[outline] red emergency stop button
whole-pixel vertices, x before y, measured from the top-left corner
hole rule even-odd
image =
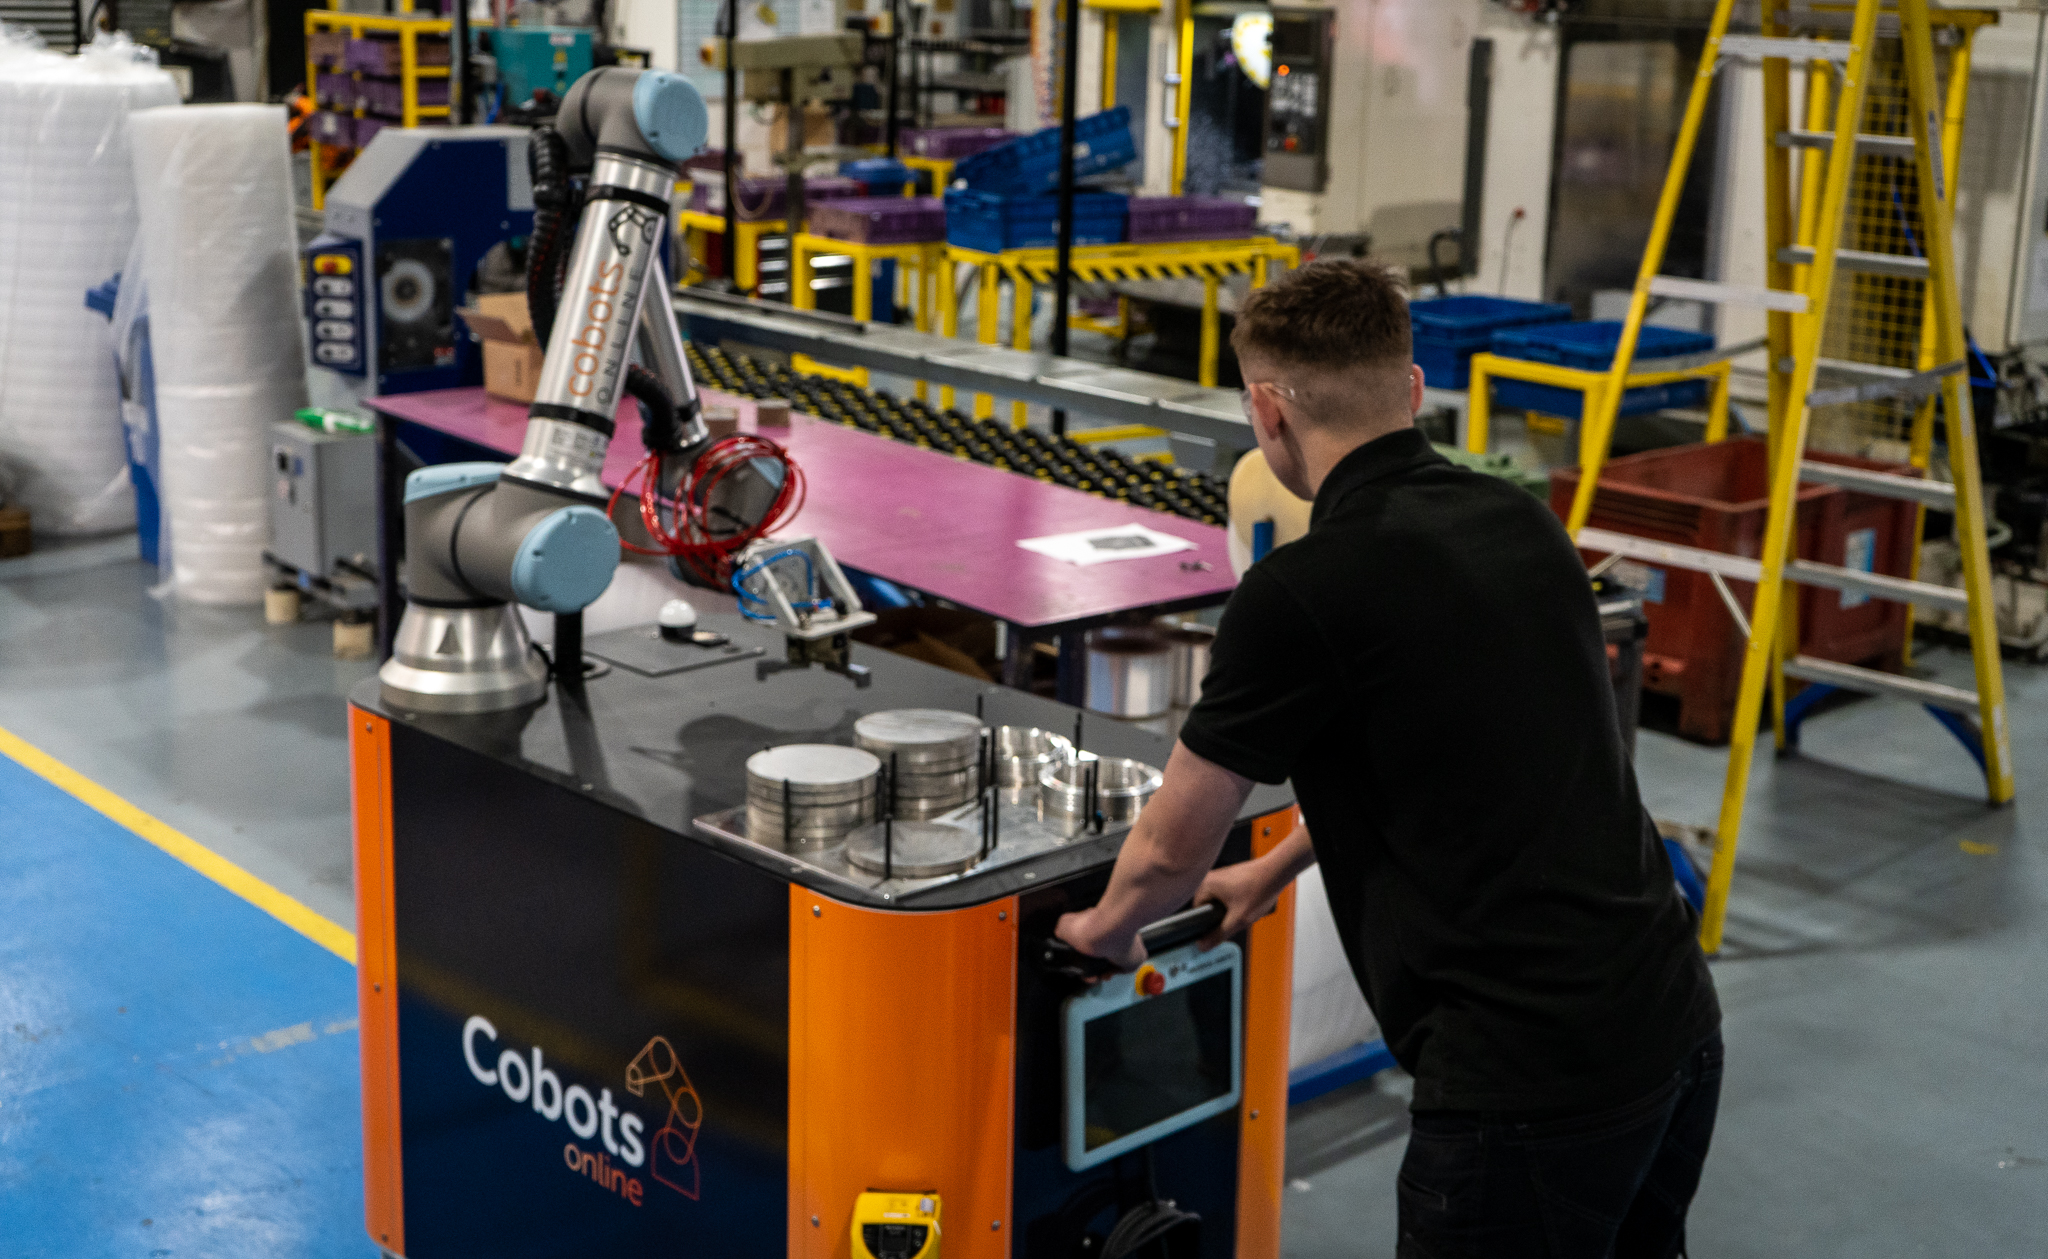
[[[314,269],[316,274],[325,275],[349,275],[353,269],[353,259],[346,254],[322,254],[314,258]]]
[[[1135,977],[1135,989],[1139,995],[1147,997],[1158,996],[1166,990],[1166,980],[1164,975],[1151,966],[1147,965],[1140,968]]]

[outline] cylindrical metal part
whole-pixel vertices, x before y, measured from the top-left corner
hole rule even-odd
[[[967,714],[935,709],[905,709],[868,714],[854,722],[854,744],[890,761],[896,766],[891,793],[897,818],[929,818],[971,802],[978,790],[982,724]]]
[[[844,839],[850,832],[877,819],[881,763],[874,755],[857,749],[825,744],[796,744],[766,749],[747,758],[747,834],[752,841],[771,847],[818,847]]]
[[[1216,632],[1215,628],[1192,618],[1165,616],[1157,619],[1154,624],[1169,645],[1171,672],[1170,701],[1174,707],[1190,707],[1200,698],[1202,681],[1208,671]]]
[[[1034,727],[1006,726],[997,729],[993,735],[996,784],[1004,788],[1036,787],[1041,773],[1049,767],[1071,761],[1075,754],[1071,741],[1064,736]]]
[[[857,870],[879,875],[886,871],[893,878],[932,878],[967,870],[980,858],[981,842],[979,833],[961,827],[926,821],[898,820],[888,827],[873,824],[848,837],[845,850],[846,861]]]
[[[1120,718],[1147,719],[1167,713],[1172,699],[1172,657],[1168,641],[1151,626],[1110,626],[1088,632],[1085,639],[1086,671],[1086,708]]]
[[[645,295],[653,274],[675,176],[671,167],[610,152],[598,153],[589,185],[591,189],[566,275],[558,314],[541,370],[521,455],[507,471],[510,476],[602,497],[607,494],[599,478]]]
[[[1089,813],[1089,775],[1093,769],[1095,794],[1094,809],[1100,811],[1107,823],[1136,819],[1146,801],[1159,787],[1163,777],[1158,769],[1127,757],[1096,758],[1085,752],[1078,759],[1042,770],[1040,781],[1041,800],[1046,812],[1087,821]]]

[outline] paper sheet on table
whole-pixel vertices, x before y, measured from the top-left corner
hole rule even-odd
[[[1195,543],[1136,523],[1017,541],[1016,546],[1079,566],[1146,557],[1196,549]]]

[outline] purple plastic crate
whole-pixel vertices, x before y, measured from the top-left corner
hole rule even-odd
[[[374,79],[364,79],[359,82],[358,95],[364,108],[394,118],[403,117],[403,82]],[[444,106],[448,103],[449,85],[446,79],[419,79],[417,83],[417,104],[423,107]]]
[[[357,96],[356,81],[352,75],[344,73],[322,72],[316,76],[316,99],[323,107],[353,113]]]
[[[393,124],[373,116],[366,115],[354,120],[354,140],[357,148],[366,148],[378,132]]]
[[[900,134],[901,151],[913,156],[942,160],[957,160],[983,151],[1016,138],[1019,133],[996,127],[955,127],[909,130]]]
[[[786,211],[786,180],[781,177],[750,177],[738,179],[737,220],[750,222],[783,218]],[[822,202],[864,197],[867,189],[859,181],[835,176],[807,179],[805,183],[806,206]],[[722,213],[724,206],[724,182],[721,177],[694,182],[690,204],[692,209],[708,213]]]
[[[363,38],[350,40],[344,63],[346,69],[381,75],[396,75],[402,71],[402,54],[398,41],[394,39]]]
[[[1245,238],[1253,233],[1256,221],[1256,209],[1241,201],[1223,197],[1182,196],[1178,197],[1131,197],[1129,210],[1128,239],[1133,242],[1149,242]]]
[[[815,234],[867,244],[894,244],[943,240],[947,226],[943,200],[936,197],[895,197],[867,197],[832,201],[818,206],[809,216],[809,230]]]

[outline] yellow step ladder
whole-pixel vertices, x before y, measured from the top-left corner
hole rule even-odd
[[[1758,33],[1728,32],[1734,0],[1718,0],[1607,385],[1587,404],[1582,448],[1583,471],[1566,525],[1581,548],[1705,572],[1748,637],[1700,939],[1710,954],[1720,947],[1756,736],[1768,688],[1780,746],[1785,740],[1785,678],[1925,704],[1978,757],[1992,805],[2009,802],[2014,790],[1981,486],[1951,232],[1952,212],[1954,131],[1946,132],[1928,0],[1807,5],[1770,0]],[[1763,308],[1768,325],[1770,490],[1761,554],[1754,559],[1653,542],[1587,526],[1641,329],[1653,297]],[[1729,63],[1762,64],[1768,283],[1757,288],[1659,274],[1716,73]],[[1827,587],[1862,596],[1967,612],[1975,671],[1975,690],[1798,655],[1787,583]],[[1791,552],[1800,482],[1826,483],[1954,514],[1965,584],[1962,590],[1794,558]],[[1848,468],[1805,459],[1813,408],[1886,398],[1923,399],[1924,439],[1914,444],[1923,463],[1933,397],[1939,395],[1953,483]],[[1823,338],[1838,269],[1926,281],[1921,370],[1822,357]],[[1840,245],[1853,167],[1858,152],[1910,160],[1922,227],[1914,254],[1845,249]],[[1879,40],[1900,40],[1908,92],[1909,136],[1871,135],[1858,130]],[[1806,67],[1811,104],[1804,128],[1791,122],[1791,67]],[[1756,583],[1747,618],[1726,585],[1727,578]],[[1960,114],[1961,85],[1953,83],[1948,113]],[[1968,76],[1966,56],[1951,60],[1950,75]],[[1790,154],[1806,155],[1795,187]],[[1832,83],[1832,126],[1824,117]]]

